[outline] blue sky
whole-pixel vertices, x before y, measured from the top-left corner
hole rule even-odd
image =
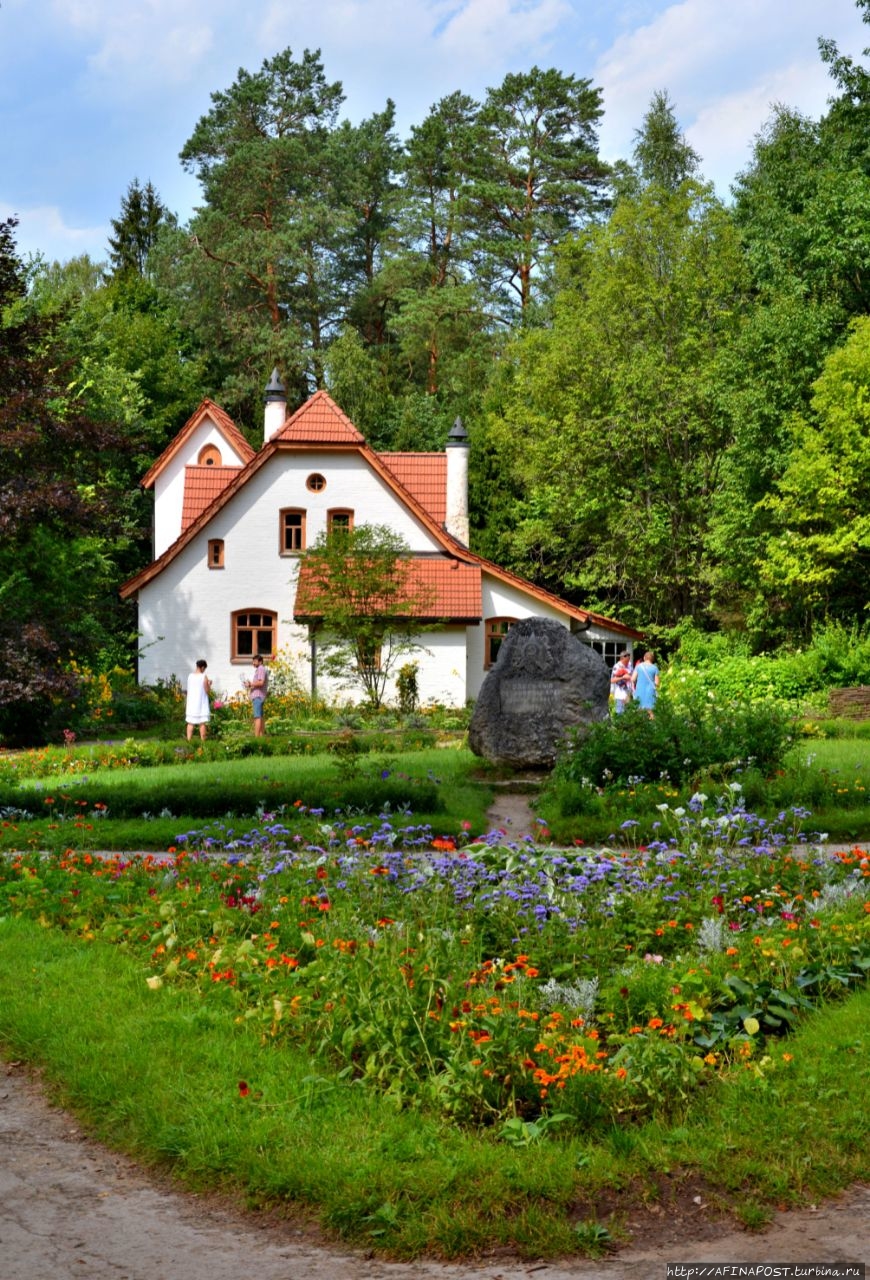
[[[0,9],[0,217],[18,216],[18,250],[64,260],[82,252],[103,261],[110,224],[132,179],[151,180],[164,202],[185,221],[198,200],[198,185],[182,169],[177,155],[210,104],[210,93],[228,88],[241,66],[252,71],[282,49],[320,49],[327,77],[345,85],[344,116],[357,122],[394,98],[402,137],[441,97],[457,88],[478,98],[507,74],[537,64],[589,79],[604,90],[605,113],[600,133],[602,155],[609,161],[627,155],[653,91],[667,90],[689,140],[702,158],[702,171],[727,198],[730,183],[749,158],[753,139],[778,101],[818,118],[833,88],[816,51],[818,36],[832,36],[843,51],[859,58],[870,37],[853,0],[502,0],[3,0]]]

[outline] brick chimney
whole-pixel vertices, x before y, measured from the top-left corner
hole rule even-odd
[[[469,438],[460,417],[457,417],[448,436],[446,451],[447,464],[446,493],[446,510],[445,529],[455,538],[467,547],[469,543],[468,468],[469,464]]]

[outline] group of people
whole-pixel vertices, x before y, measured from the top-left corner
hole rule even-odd
[[[211,681],[207,674],[207,663],[203,658],[196,662],[194,671],[188,676],[186,694],[186,732],[188,741],[192,740],[195,725],[199,727],[200,738],[204,741],[207,736],[207,729],[211,716]],[[264,736],[264,705],[268,688],[268,673],[262,655],[254,655],[252,659],[253,671],[250,679],[245,678],[242,682],[251,703],[254,736]]]
[[[619,655],[611,671],[610,688],[613,699],[615,714],[622,714],[630,700],[635,699],[640,707],[651,716],[653,715],[660,681],[660,674],[652,651],[646,651],[641,662],[634,666],[631,655],[627,650]]]

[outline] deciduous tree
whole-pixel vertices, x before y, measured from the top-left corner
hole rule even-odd
[[[418,617],[430,601],[417,584],[406,542],[388,526],[361,524],[350,530],[321,534],[305,557],[303,600],[297,599],[297,616],[306,616],[317,629],[317,644],[323,671],[340,685],[360,689],[371,706],[381,706],[387,686],[404,660],[420,648],[413,638],[424,629]]]

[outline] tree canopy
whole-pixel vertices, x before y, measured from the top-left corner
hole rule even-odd
[[[73,685],[72,664],[132,655],[133,619],[115,598],[115,586],[149,558],[148,508],[135,483],[206,394],[225,406],[254,441],[261,439],[262,389],[277,364],[293,407],[326,386],[376,449],[441,450],[457,413],[469,427],[473,548],[560,594],[663,637],[679,635],[683,621],[742,632],[757,649],[807,635],[826,620],[866,621],[866,399],[870,393],[870,151],[870,70],[825,39],[819,53],[831,76],[832,98],[818,120],[777,104],[758,136],[728,204],[716,196],[665,88],[655,93],[637,127],[632,154],[609,168],[598,153],[603,94],[589,79],[535,66],[511,73],[476,99],[457,86],[400,137],[393,98],[361,122],[343,118],[344,88],[327,76],[319,51],[283,49],[215,92],[181,151],[181,163],[200,183],[200,205],[184,226],[149,183],[132,178],[111,221],[106,262],[21,263],[11,220],[0,227],[0,697],[0,735],[33,716],[58,716]],[[372,631],[358,660],[380,642]],[[870,0],[855,0],[869,23]]]

